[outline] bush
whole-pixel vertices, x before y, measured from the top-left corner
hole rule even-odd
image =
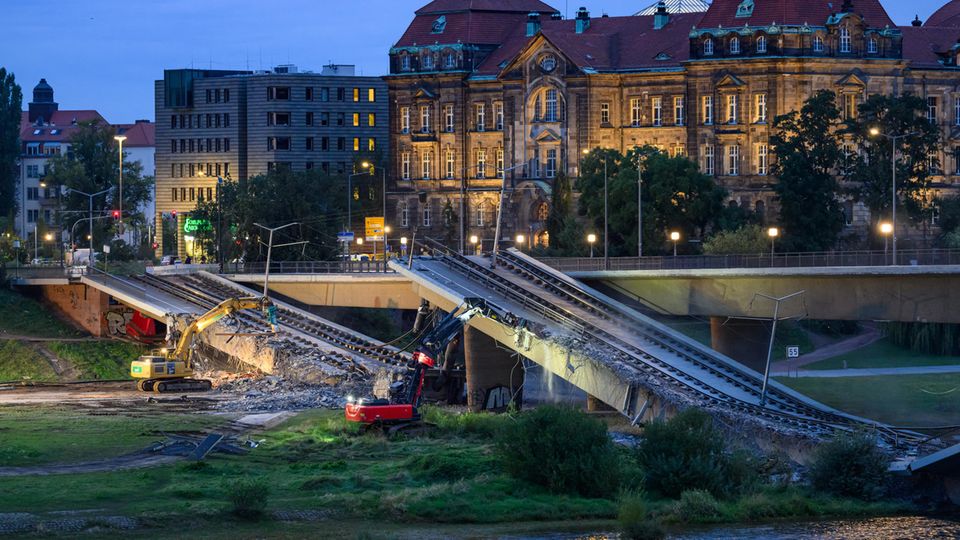
[[[704,522],[714,520],[721,516],[721,511],[720,504],[710,492],[700,489],[684,491],[681,495],[680,500],[674,505],[674,512],[681,521],[689,523],[694,522]]]
[[[758,225],[748,225],[736,230],[720,232],[703,242],[704,253],[711,255],[738,254],[754,254],[767,252],[770,248],[770,243],[765,231]]]
[[[618,513],[618,520],[621,527],[622,537],[634,540],[658,540],[664,537],[665,533],[657,522],[649,517],[646,502],[642,495],[630,493],[621,496]]]
[[[643,439],[637,448],[637,460],[644,473],[646,488],[668,497],[677,498],[685,491],[695,489],[704,489],[716,496],[724,496],[738,493],[756,478],[755,469],[748,455],[742,453],[730,454],[726,452],[724,436],[713,424],[712,418],[705,412],[695,409],[687,409],[668,421],[652,423],[645,428]]]
[[[884,484],[890,459],[877,447],[875,437],[865,433],[842,433],[829,442],[818,447],[815,452],[810,467],[810,476],[813,485],[816,489],[837,495],[858,498],[865,500],[876,500],[884,494]]]
[[[515,477],[545,486],[552,491],[560,493],[571,492],[590,497],[599,496],[610,496],[616,493],[619,479],[618,455],[603,423],[569,407],[544,406],[519,415],[516,421],[502,429],[497,438],[498,452],[508,471]]]
[[[232,483],[228,486],[227,497],[231,505],[231,511],[234,515],[246,519],[257,519],[261,518],[267,506],[270,492],[270,488],[265,480],[257,478],[243,478]]]

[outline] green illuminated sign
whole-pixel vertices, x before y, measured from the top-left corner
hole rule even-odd
[[[183,232],[187,234],[192,234],[201,231],[210,230],[211,226],[209,221],[204,219],[188,218],[185,219],[183,228]]]

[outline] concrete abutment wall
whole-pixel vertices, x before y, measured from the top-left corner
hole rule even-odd
[[[524,371],[521,358],[513,352],[498,345],[497,340],[468,325],[464,328],[465,346],[465,364],[468,408],[473,411],[490,410],[496,411],[503,410],[513,401],[518,407],[522,405],[522,390],[524,379]]]

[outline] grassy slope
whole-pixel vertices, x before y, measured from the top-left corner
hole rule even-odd
[[[0,381],[16,381],[21,380],[44,381],[53,381],[57,379],[57,375],[46,359],[27,346],[17,341],[6,340],[0,342]]]
[[[932,426],[955,425],[960,417],[960,374],[827,378],[780,378],[779,381],[817,400],[849,413],[884,422],[904,426]],[[942,395],[934,394],[950,392]]]
[[[52,342],[47,347],[59,357],[70,362],[80,372],[79,379],[84,380],[106,380],[129,379],[130,362],[137,359],[144,351],[142,347],[130,343],[106,341],[94,342]]]
[[[0,333],[46,338],[69,337],[83,337],[84,334],[55,317],[52,312],[39,302],[13,291],[0,288]]]
[[[884,339],[852,352],[803,366],[805,369],[822,370],[843,369],[846,361],[846,368],[875,368],[950,365],[960,364],[960,358],[947,356],[936,356],[912,351],[892,344]]]
[[[4,407],[0,409],[0,466],[28,466],[49,463],[68,463],[116,456],[135,451],[164,438],[159,431],[191,431],[216,425],[224,421],[223,417],[208,415],[192,415],[156,412],[141,413],[137,415],[95,415],[59,406],[40,407]]]

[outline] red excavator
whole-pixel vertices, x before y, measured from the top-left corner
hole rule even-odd
[[[420,339],[413,355],[409,372],[403,381],[398,397],[394,400],[367,398],[355,399],[349,396],[345,409],[346,421],[361,423],[365,427],[397,427],[420,421],[418,409],[422,396],[425,374],[428,369],[444,364],[444,355],[448,345],[460,332],[469,320],[479,315],[519,329],[525,326],[524,320],[479,298],[466,298],[462,304],[452,311],[428,333]]]

